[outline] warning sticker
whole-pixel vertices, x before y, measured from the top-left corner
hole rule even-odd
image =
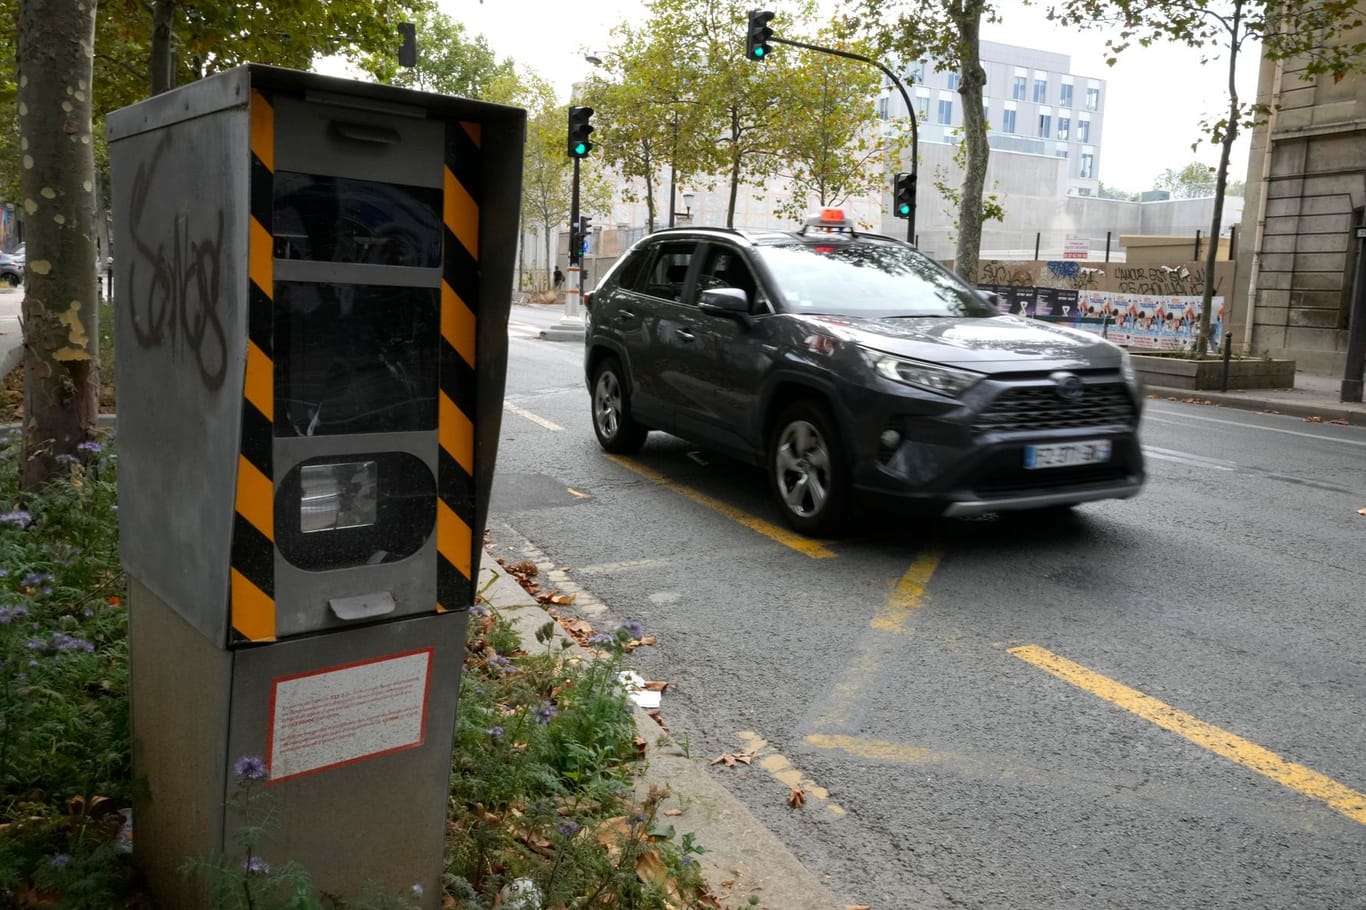
[[[266,755],[271,782],[421,745],[425,735],[426,705],[432,657],[432,648],[273,680],[271,702],[271,732]]]

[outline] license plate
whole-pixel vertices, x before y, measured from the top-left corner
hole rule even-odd
[[[1111,453],[1111,440],[1095,440],[1049,445],[1026,446],[1024,456],[1024,465],[1026,469],[1035,469],[1083,465],[1108,461]]]

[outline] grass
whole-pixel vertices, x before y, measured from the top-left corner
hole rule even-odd
[[[113,440],[87,445],[61,478],[33,496],[18,490],[19,434],[11,429],[0,436],[0,906],[17,910],[151,910],[153,903],[140,884],[130,851],[134,778],[130,760],[126,582],[118,560],[116,452]],[[704,887],[695,858],[702,848],[661,821],[657,809],[665,793],[634,797],[643,750],[616,675],[637,631],[632,625],[597,636],[600,659],[582,660],[544,628],[527,644],[497,612],[477,603],[472,610],[452,766],[442,906],[462,910],[594,910],[678,910],[719,906]],[[186,873],[201,880],[217,906],[273,910],[395,910],[416,906],[419,895],[364,894],[342,901],[321,897],[300,868],[267,869],[237,857],[197,857],[186,863]],[[233,799],[258,799],[249,761],[241,765]],[[13,421],[23,397],[13,380],[4,383],[3,416]],[[247,849],[270,838],[270,825],[246,825]],[[112,380],[112,345],[105,343],[107,376]]]

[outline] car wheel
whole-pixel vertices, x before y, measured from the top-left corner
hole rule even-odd
[[[785,519],[794,529],[809,535],[832,535],[841,530],[849,514],[851,493],[848,471],[836,425],[827,408],[817,401],[796,402],[784,411],[774,426],[769,447],[769,471],[771,488]]]
[[[636,422],[630,414],[628,397],[622,369],[616,357],[606,357],[599,364],[594,374],[591,399],[593,427],[600,444],[606,451],[621,454],[637,453],[644,443],[649,430]]]
[[[0,284],[10,288],[17,288],[21,283],[17,275],[12,273],[6,273],[0,276]]]

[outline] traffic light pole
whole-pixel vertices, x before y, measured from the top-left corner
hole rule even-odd
[[[571,190],[570,229],[568,256],[568,267],[565,284],[565,295],[564,312],[558,324],[541,331],[540,336],[547,340],[582,341],[584,337],[584,324],[580,305],[583,286],[583,277],[580,265],[582,244],[579,228],[580,218],[580,158],[574,157]]]
[[[855,60],[876,66],[894,83],[903,98],[911,124],[912,136],[912,157],[910,169],[912,184],[918,187],[918,131],[917,116],[905,87],[893,71],[880,62],[856,53],[818,46],[770,35],[768,41]],[[915,213],[916,202],[914,197],[911,201],[911,210],[907,217],[907,242],[915,243]]]

